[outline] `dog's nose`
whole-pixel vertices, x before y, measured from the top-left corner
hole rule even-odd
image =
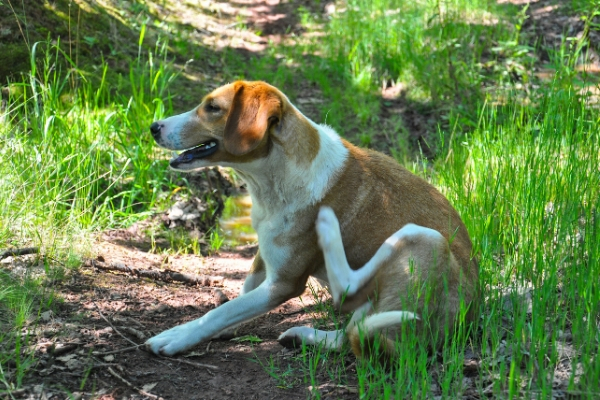
[[[156,139],[158,139],[160,135],[162,126],[163,125],[157,122],[155,122],[151,124],[150,129],[152,136]]]

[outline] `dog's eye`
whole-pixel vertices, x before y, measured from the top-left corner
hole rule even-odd
[[[220,107],[212,103],[207,103],[205,107],[205,111],[213,113],[218,112],[221,110]]]

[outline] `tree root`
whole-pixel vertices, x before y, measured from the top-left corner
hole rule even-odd
[[[12,256],[19,256],[31,254],[35,254],[39,253],[39,248],[37,247],[29,247],[25,248],[20,248],[10,249],[0,252],[0,260]]]

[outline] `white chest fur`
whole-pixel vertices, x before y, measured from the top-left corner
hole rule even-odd
[[[309,122],[319,133],[319,150],[310,164],[299,162],[289,156],[281,149],[275,147],[268,157],[245,164],[238,170],[246,182],[253,201],[252,224],[257,233],[261,255],[265,262],[267,270],[276,270],[290,261],[293,243],[288,239],[293,227],[291,222],[296,214],[309,207],[315,206],[326,194],[343,168],[349,152],[337,134],[329,127]]]
[[[265,262],[267,268],[267,272],[272,269],[277,269],[288,262],[291,253],[291,249],[285,245],[285,240],[281,240],[286,237],[291,227],[285,211],[273,212],[260,205],[255,203],[252,212],[252,224],[259,238],[259,247],[261,256]]]

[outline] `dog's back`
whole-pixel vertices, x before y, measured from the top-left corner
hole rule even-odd
[[[471,258],[472,244],[466,228],[459,215],[446,198],[434,187],[421,178],[411,173],[390,157],[374,151],[359,148],[345,142],[352,155],[348,160],[344,173],[348,177],[340,177],[323,202],[334,210],[340,222],[344,245],[350,266],[354,269],[360,268],[370,259],[385,240],[404,225],[411,223],[436,230],[442,234],[450,244],[450,248],[468,282],[475,283],[478,279],[478,268],[476,260]]]

